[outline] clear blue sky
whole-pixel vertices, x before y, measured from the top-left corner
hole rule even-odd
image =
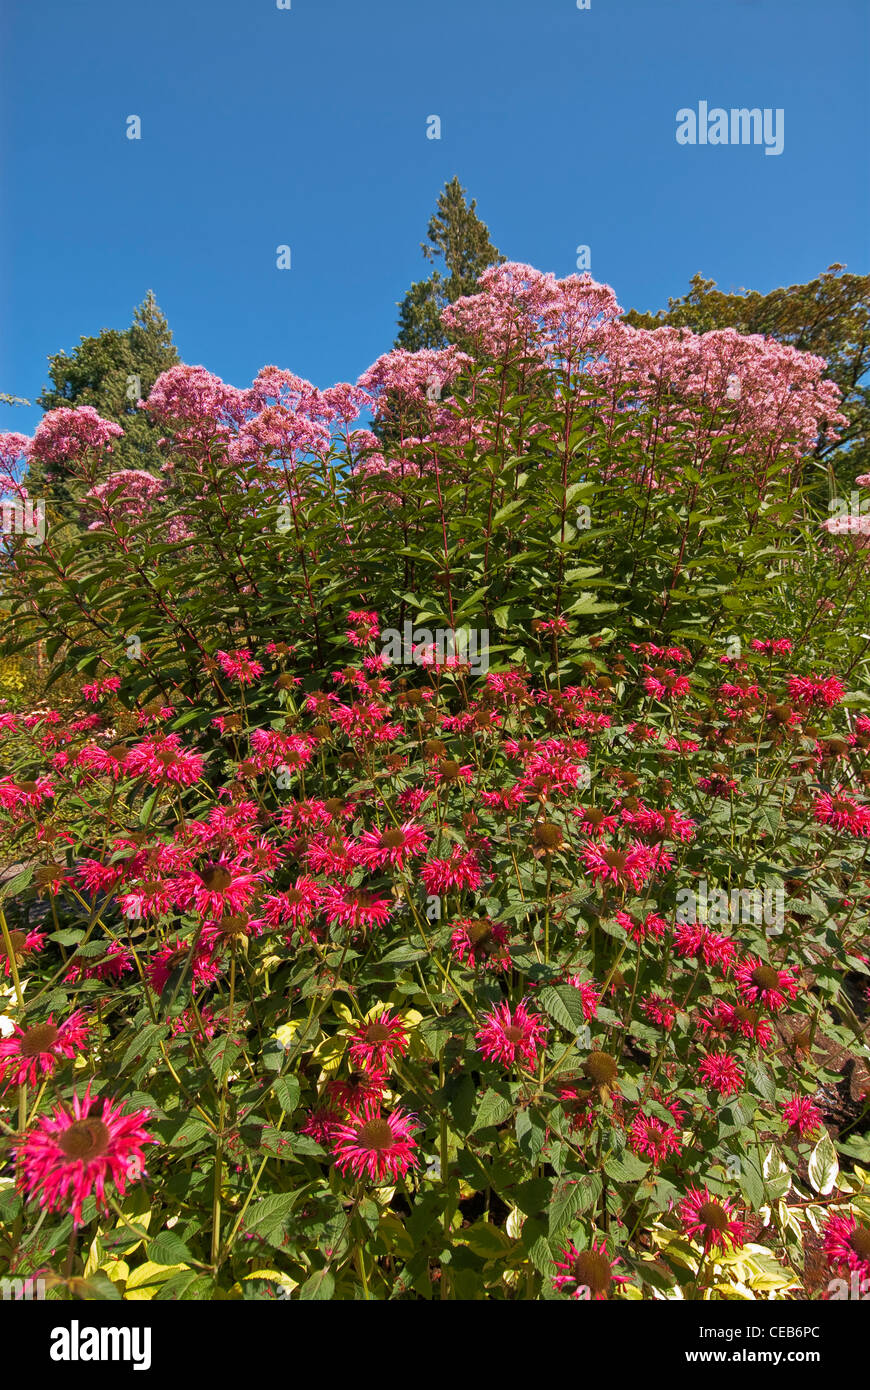
[[[564,276],[574,271],[578,243],[591,246],[591,274],[613,285],[623,307],[659,308],[699,270],[725,288],[770,288],[811,278],[835,260],[868,271],[868,0],[594,0],[585,12],[572,0],[293,0],[289,11],[262,0],[3,0],[0,22],[0,389],[34,399],[46,381],[46,357],[105,327],[125,328],[149,287],[154,289],[182,356],[243,387],[265,363],[289,368],[321,386],[355,377],[393,343],[398,298],[428,271],[418,248],[441,186],[458,174],[503,254]],[[711,106],[785,109],[785,151],[769,157],[760,146],[682,147],[676,143],[676,111],[704,100]],[[0,408],[0,427],[32,431],[40,411]],[[426,139],[426,117],[437,113],[443,123],[441,141]],[[292,270],[276,269],[278,245],[291,245]],[[126,139],[127,116],[142,118],[142,140]]]

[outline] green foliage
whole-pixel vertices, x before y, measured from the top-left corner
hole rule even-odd
[[[426,280],[414,283],[399,305],[399,332],[394,346],[412,351],[445,346],[450,339],[440,322],[441,310],[461,296],[476,293],[478,276],[489,266],[505,260],[490,241],[487,227],[476,214],[476,200],[466,203],[465,190],[455,176],[443,189],[427,230],[427,241],[421,244],[423,255],[429,262],[442,261],[446,274],[436,268]]]

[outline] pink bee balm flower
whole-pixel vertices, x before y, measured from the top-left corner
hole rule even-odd
[[[403,1056],[408,1046],[408,1036],[399,1016],[384,1010],[381,1014],[364,1023],[351,1038],[350,1059],[354,1066],[372,1070],[380,1070],[387,1065],[391,1056]]]
[[[611,1261],[606,1248],[606,1244],[603,1240],[597,1247],[594,1242],[589,1250],[578,1251],[572,1241],[560,1251],[561,1259],[556,1261],[556,1268],[563,1272],[553,1277],[553,1285],[556,1290],[568,1294],[572,1300],[607,1300],[611,1286],[630,1282],[626,1276],[617,1276],[611,1273],[620,1261],[618,1257]]]
[[[26,807],[34,808],[39,806],[42,801],[52,798],[55,793],[54,786],[48,778],[41,776],[33,780],[26,780],[16,784],[11,777],[0,778],[0,810],[18,811]]]
[[[844,1266],[865,1278],[870,1278],[870,1226],[865,1222],[860,1222],[853,1216],[835,1215],[829,1216],[823,1235],[825,1253],[829,1261],[838,1267]]]
[[[788,639],[764,639],[766,640],[753,639],[750,644],[751,648],[756,651],[765,653],[769,655],[784,655],[790,653],[792,649],[792,642]]]
[[[451,935],[451,947],[459,960],[472,968],[497,969],[506,969],[510,967],[511,961],[507,930],[503,925],[487,918],[477,919],[462,919],[457,922]]]
[[[706,1185],[702,1191],[691,1187],[679,1206],[678,1213],[686,1234],[693,1238],[703,1239],[705,1255],[711,1248],[727,1249],[729,1245],[735,1247],[743,1244],[746,1238],[746,1228],[744,1223],[734,1218],[731,1200],[713,1198]]]
[[[583,859],[586,870],[596,883],[611,883],[623,889],[629,887],[637,893],[650,876],[654,867],[653,857],[649,848],[638,841],[632,841],[627,849],[622,849],[593,842],[588,843],[583,852]]]
[[[105,749],[93,743],[82,748],[75,760],[75,765],[98,774],[108,776],[114,781],[119,780],[123,775],[127,749],[122,744]]]
[[[796,1094],[783,1106],[783,1116],[790,1129],[797,1130],[799,1137],[816,1132],[822,1127],[822,1117],[821,1113],[808,1096]]]
[[[622,909],[615,913],[616,920],[637,944],[650,937],[659,940],[663,937],[668,925],[664,918],[654,912],[649,912],[643,921]]]
[[[239,863],[220,859],[209,864],[199,872],[191,874],[180,897],[184,904],[191,903],[196,912],[204,916],[238,915],[245,910],[256,892],[260,879],[260,875],[240,869]]]
[[[251,685],[264,671],[264,666],[252,658],[249,649],[240,649],[229,652],[219,650],[216,655],[222,670],[226,676],[237,681],[242,685]]]
[[[546,1026],[538,1016],[529,1013],[523,999],[512,1012],[507,1002],[498,1006],[490,1013],[485,1016],[485,1025],[475,1035],[479,1043],[479,1051],[489,1060],[499,1061],[506,1067],[513,1065],[520,1055],[531,1067],[536,1063],[539,1049],[546,1039]]]
[[[26,932],[19,930],[11,930],[9,936],[12,952],[17,968],[25,955],[32,953],[39,953],[44,949],[45,935],[37,931]],[[7,977],[11,977],[11,964],[7,950],[5,939],[0,935],[0,960],[3,966],[3,972]]]
[[[19,1186],[29,1200],[37,1197],[43,1210],[70,1212],[76,1226],[82,1225],[82,1204],[88,1196],[95,1193],[98,1210],[107,1211],[106,1184],[111,1181],[123,1198],[128,1180],[145,1175],[143,1145],[158,1142],[142,1128],[150,1113],[144,1109],[125,1114],[120,1104],[107,1098],[102,1100],[101,1109],[91,1113],[93,1107],[101,1104],[87,1088],[83,1099],[74,1094],[72,1113],[58,1105],[51,1116],[39,1116],[35,1127],[19,1144]]]
[[[81,687],[81,693],[86,702],[97,703],[102,695],[109,693],[117,693],[121,685],[121,678],[117,676],[111,676],[100,681]]]
[[[794,675],[789,677],[787,684],[790,697],[797,702],[805,706],[815,706],[830,707],[840,702],[846,693],[845,685],[834,675],[822,678],[816,676],[808,677]]]
[[[387,1077],[385,1073],[375,1070],[354,1070],[347,1077],[335,1078],[327,1083],[327,1094],[346,1111],[352,1114],[361,1114],[370,1102],[379,1103],[383,1098],[387,1083]]]
[[[743,1087],[743,1074],[735,1058],[728,1053],[714,1053],[704,1058],[698,1068],[699,1076],[704,1083],[724,1097],[738,1093]]]
[[[647,694],[662,702],[672,699],[684,698],[690,691],[691,685],[687,677],[680,675],[672,668],[660,669],[659,674],[654,673],[648,676],[642,683]]]
[[[390,900],[386,898],[378,898],[372,893],[361,888],[332,886],[325,890],[323,901],[323,908],[327,921],[331,924],[335,923],[355,929],[370,929],[376,926],[383,926],[389,919],[392,908]]]
[[[111,941],[104,956],[94,960],[75,956],[70,959],[68,972],[64,977],[65,982],[73,982],[86,979],[117,980],[124,974],[129,973],[134,969],[134,957],[128,948],[120,941]]]
[[[266,897],[263,906],[263,915],[268,925],[274,929],[289,923],[300,930],[307,925],[318,910],[321,898],[321,890],[310,876],[300,874],[292,885],[282,892]]]
[[[51,1014],[44,1023],[25,1029],[18,1026],[10,1036],[0,1041],[0,1078],[6,1082],[5,1090],[14,1085],[36,1085],[39,1079],[51,1076],[60,1058],[71,1059],[82,1049],[89,1033],[81,1010],[75,1012],[62,1024],[56,1025]]]
[[[149,981],[156,993],[162,994],[174,972],[187,970],[187,963],[192,943],[185,943],[176,938],[175,943],[167,942],[155,953],[146,970]],[[201,939],[193,955],[192,966],[192,978],[200,986],[212,985],[221,973],[221,965]]]
[[[641,1011],[666,1031],[670,1031],[673,1027],[677,1017],[677,1005],[673,1000],[654,993],[647,997],[641,999],[640,1004]]]
[[[814,804],[814,819],[819,823],[828,825],[840,832],[846,831],[864,837],[870,837],[870,808],[857,802],[839,788],[834,794],[823,793],[816,797]]]
[[[336,1165],[342,1172],[350,1169],[358,1179],[367,1175],[373,1182],[382,1183],[386,1177],[393,1181],[417,1165],[414,1116],[407,1114],[400,1106],[385,1116],[377,1102],[369,1102],[361,1113],[349,1123],[336,1126],[333,1135],[333,1149]]]
[[[475,890],[481,885],[483,878],[475,856],[472,852],[464,853],[459,846],[455,846],[449,859],[434,859],[425,864],[420,872],[428,895],[441,895],[453,889],[460,890],[464,889]]]
[[[675,954],[681,957],[701,957],[707,965],[718,965],[726,974],[729,970],[736,955],[736,947],[732,938],[714,932],[705,924],[697,922],[691,923],[684,922],[677,925],[674,937],[674,946]]]
[[[372,870],[382,869],[388,865],[393,869],[403,870],[408,859],[425,853],[428,846],[428,837],[423,829],[412,821],[406,821],[402,825],[389,827],[382,832],[377,830],[364,832],[351,850],[352,857],[361,865]]]
[[[778,1012],[784,1007],[788,999],[794,999],[799,989],[799,981],[790,971],[775,968],[763,962],[759,957],[749,956],[734,968],[734,976],[741,999],[750,1004],[760,1003],[772,1012]]]
[[[343,1117],[340,1112],[328,1106],[321,1105],[309,1112],[304,1123],[301,1128],[301,1133],[310,1137],[326,1148],[331,1143],[336,1132],[343,1124]]]
[[[635,1153],[648,1158],[656,1168],[670,1153],[679,1153],[681,1149],[680,1137],[674,1129],[655,1118],[648,1117],[640,1111],[632,1122],[629,1132],[629,1144]]]
[[[178,734],[169,734],[164,738],[147,738],[129,750],[125,770],[128,775],[134,777],[144,776],[150,785],[157,786],[169,783],[180,786],[194,785],[202,775],[205,760],[200,755],[182,748]]]

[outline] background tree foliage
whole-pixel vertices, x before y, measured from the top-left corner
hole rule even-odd
[[[46,412],[61,407],[93,406],[102,417],[120,424],[126,432],[113,451],[117,470],[134,469],[157,472],[162,461],[157,445],[159,434],[143,411],[137,410],[137,400],[146,397],[160,374],[180,361],[166,318],[159,307],[151,289],[135,312],[131,326],[127,330],[103,329],[97,336],[83,337],[71,353],[60,351],[49,358],[51,386],[44,389],[37,402]],[[58,504],[73,502],[69,479],[61,469],[54,469],[51,489],[36,468],[31,468],[29,485]]]
[[[421,243],[422,254],[431,264],[438,258],[443,259],[446,275],[436,268],[427,279],[413,284],[399,305],[399,333],[395,342],[396,347],[412,351],[446,346],[450,340],[441,323],[440,314],[444,307],[462,296],[477,292],[477,279],[486,268],[506,260],[490,240],[488,228],[476,214],[476,200],[466,203],[466,191],[455,176],[444,188],[438,199],[436,210],[429,222],[426,242]]]

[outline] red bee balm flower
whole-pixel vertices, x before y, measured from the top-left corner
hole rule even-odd
[[[847,831],[852,834],[870,838],[870,808],[857,802],[839,788],[834,795],[823,793],[816,798],[814,804],[814,818],[818,823],[827,824],[839,832]]]
[[[331,924],[336,923],[356,929],[370,929],[376,926],[383,926],[391,914],[391,901],[386,898],[378,898],[372,893],[361,888],[343,887],[330,887],[324,893],[323,908],[327,921]]]
[[[412,821],[408,821],[399,826],[389,827],[383,831],[368,831],[362,834],[357,845],[353,846],[351,853],[359,864],[370,869],[381,869],[388,865],[392,868],[402,870],[410,857],[425,853],[429,840],[423,829]]]
[[[385,1009],[381,1014],[364,1023],[351,1039],[350,1058],[353,1065],[371,1070],[377,1070],[383,1067],[392,1055],[403,1056],[408,1047],[408,1036],[399,1017]]]
[[[791,972],[775,968],[765,963],[758,957],[748,956],[733,971],[738,990],[742,999],[749,1004],[760,1003],[772,1012],[778,1012],[786,1005],[787,997],[794,1000],[800,984]]]
[[[705,1255],[713,1246],[726,1250],[729,1244],[733,1246],[742,1245],[746,1237],[746,1228],[744,1223],[734,1218],[731,1204],[728,1199],[718,1199],[711,1196],[706,1185],[702,1191],[691,1187],[679,1206],[678,1213],[686,1234],[693,1238],[703,1239]]]
[[[115,1184],[120,1195],[124,1195],[128,1179],[140,1178],[145,1172],[143,1145],[156,1142],[142,1127],[150,1113],[145,1109],[126,1114],[117,1102],[103,1098],[101,1111],[91,1114],[92,1106],[101,1104],[87,1089],[83,1098],[74,1095],[72,1113],[58,1105],[51,1116],[40,1116],[35,1127],[18,1146],[20,1162],[19,1186],[28,1199],[38,1196],[40,1206],[46,1210],[71,1212],[75,1225],[82,1225],[82,1203],[94,1192],[99,1210],[107,1211],[109,1206],[105,1193],[107,1180]]]
[[[671,1153],[679,1153],[681,1148],[680,1137],[673,1128],[654,1118],[650,1118],[639,1112],[633,1121],[629,1133],[629,1143],[634,1152],[650,1159],[655,1167]]]
[[[222,670],[227,677],[237,680],[241,685],[251,685],[264,671],[263,665],[252,658],[249,649],[239,649],[229,652],[219,650],[216,656]]]
[[[6,1081],[6,1089],[13,1085],[36,1084],[39,1079],[51,1076],[60,1058],[72,1059],[82,1048],[89,1032],[82,1011],[76,1011],[63,1024],[55,1025],[51,1014],[46,1022],[24,1029],[17,1027],[12,1035],[0,1041],[0,1078]]]
[[[361,1114],[348,1124],[337,1125],[333,1133],[333,1150],[337,1167],[343,1171],[350,1169],[358,1179],[367,1175],[374,1181],[381,1183],[387,1178],[393,1181],[417,1165],[414,1135],[416,1128],[413,1123],[414,1118],[398,1107],[388,1115],[383,1115],[378,1104],[369,1102]]]
[[[508,1002],[497,1006],[493,1012],[485,1016],[485,1026],[477,1032],[476,1037],[480,1044],[479,1049],[487,1059],[500,1061],[506,1066],[512,1065],[520,1054],[531,1067],[535,1063],[539,1049],[546,1036],[546,1027],[538,1017],[529,1013],[523,999],[512,1013]]]
[[[699,1076],[704,1083],[724,1097],[738,1093],[743,1087],[743,1074],[735,1058],[726,1053],[716,1053],[704,1058],[698,1068]]]
[[[428,895],[441,895],[453,889],[461,890],[465,889],[476,890],[482,882],[482,875],[473,852],[464,853],[458,845],[453,848],[450,859],[434,859],[425,864],[421,869],[421,876]]]
[[[783,1107],[783,1116],[790,1129],[796,1129],[801,1138],[806,1132],[811,1134],[818,1131],[822,1124],[822,1117],[821,1113],[809,1097],[795,1094]]]
[[[852,1216],[831,1215],[828,1219],[824,1233],[824,1243],[825,1253],[830,1262],[839,1267],[845,1266],[865,1278],[870,1278],[870,1224],[860,1223]]]
[[[611,1285],[629,1283],[628,1277],[613,1275],[612,1271],[619,1262],[619,1258],[611,1260],[603,1240],[599,1247],[593,1243],[589,1250],[578,1251],[572,1242],[560,1251],[561,1259],[556,1262],[556,1268],[563,1272],[553,1278],[553,1285],[558,1291],[567,1293],[573,1300],[607,1300]]]
[[[604,846],[596,842],[589,842],[584,849],[583,858],[586,870],[596,883],[611,883],[623,889],[627,887],[638,893],[655,867],[654,858],[649,848],[638,841],[633,841],[629,847],[623,850],[613,847]]]

